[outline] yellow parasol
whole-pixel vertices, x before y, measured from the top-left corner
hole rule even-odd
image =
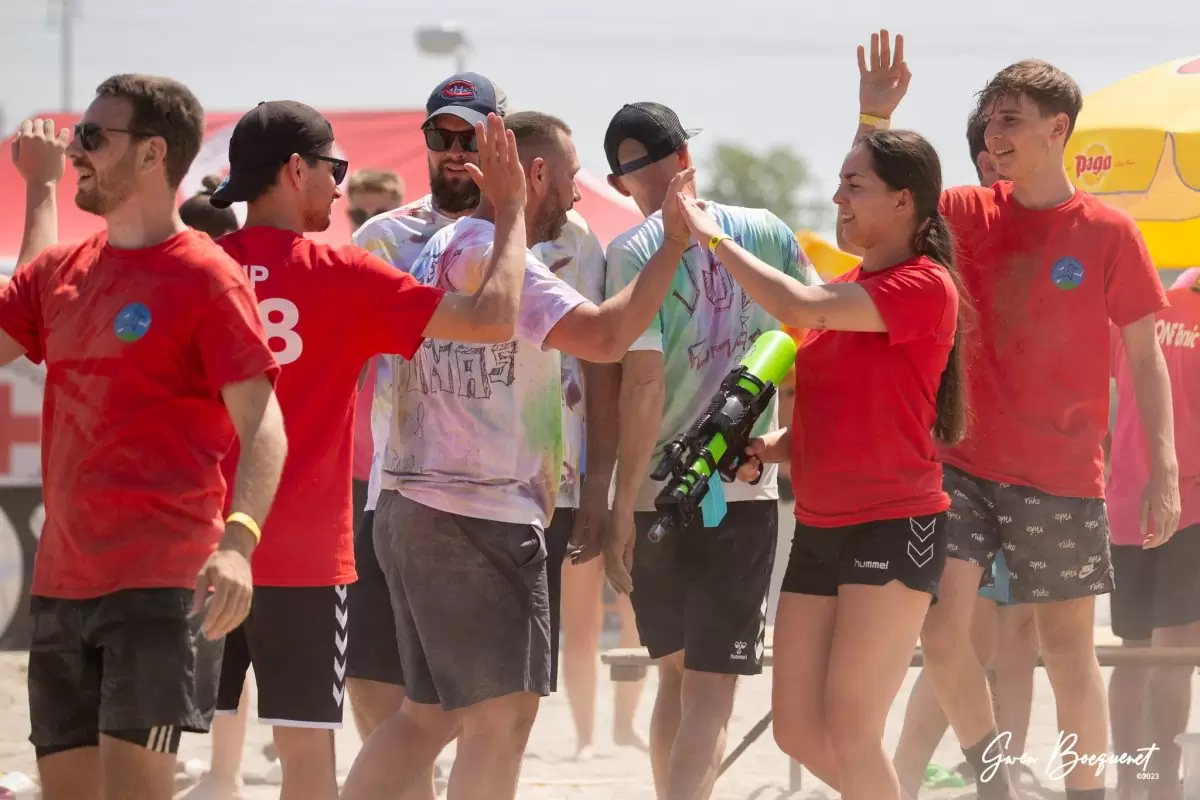
[[[837,246],[811,231],[803,230],[796,233],[796,238],[803,251],[808,257],[823,280],[827,281],[846,272],[858,265],[860,258],[840,250]]]
[[[836,245],[809,230],[800,230],[795,235],[802,250],[812,263],[822,280],[826,281],[845,273],[856,266],[861,261],[858,257],[840,250]],[[803,334],[802,330],[783,325],[783,329],[799,342]]]
[[[1066,169],[1076,186],[1129,213],[1138,223],[1158,269],[1178,269],[1200,265],[1200,57],[1194,56],[1172,61],[1126,78],[1087,97],[1065,152]]]

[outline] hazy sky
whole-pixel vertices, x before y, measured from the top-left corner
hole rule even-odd
[[[458,0],[439,12],[433,3],[389,0],[78,0],[73,104],[85,106],[95,86],[112,72],[137,71],[168,74],[186,82],[211,110],[241,110],[260,100],[294,98],[324,109],[418,107],[436,83],[454,70],[451,60],[421,55],[414,46],[414,27],[453,18],[475,43],[467,67],[483,72],[506,89],[513,109],[529,108],[555,113],[571,123],[584,167],[603,176],[602,136],[609,118],[625,101],[654,100],[673,106],[687,126],[705,129],[694,149],[702,159],[715,140],[734,139],[755,147],[787,142],[808,160],[824,197],[830,195],[857,118],[856,45],[881,25],[905,33],[914,81],[895,124],[920,130],[939,147],[948,184],[974,181],[963,133],[973,94],[999,68],[1025,57],[1046,57],[1075,76],[1085,93],[1158,63],[1200,53],[1200,4],[1189,0],[1121,2],[1017,0],[994,4],[926,0],[813,3],[794,0],[605,0],[592,4],[521,0]],[[47,13],[59,0],[0,0],[0,105],[7,129],[38,108],[57,108],[60,96],[59,39]]]

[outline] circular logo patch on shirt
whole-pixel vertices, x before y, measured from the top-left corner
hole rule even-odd
[[[145,304],[135,302],[127,305],[120,310],[114,321],[114,332],[117,338],[125,342],[133,342],[142,338],[148,330],[151,324],[151,313]]]
[[[1061,257],[1052,265],[1051,276],[1053,283],[1059,288],[1065,290],[1071,290],[1078,287],[1083,281],[1085,272],[1082,264],[1077,260],[1071,257]]]

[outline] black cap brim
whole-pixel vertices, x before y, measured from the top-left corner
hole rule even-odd
[[[231,175],[225,179],[210,197],[210,204],[219,209],[227,208],[235,202],[247,202],[248,195],[241,181],[237,180]]]
[[[446,115],[451,115],[463,120],[473,126],[477,123],[486,123],[487,115],[472,109],[461,106],[446,106],[435,111],[427,117],[427,122],[439,116]]]

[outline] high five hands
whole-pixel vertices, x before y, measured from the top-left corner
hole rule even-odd
[[[478,167],[466,162],[464,166],[487,200],[498,210],[505,209],[513,212],[524,209],[526,198],[526,189],[524,169],[520,161],[514,134],[506,128],[502,118],[493,113],[488,115],[486,125],[481,122],[475,124],[477,148],[480,162]]]
[[[894,48],[887,29],[871,34],[869,60],[867,50],[861,44],[857,49],[860,83],[859,90],[860,112],[884,119],[890,119],[906,93],[912,75],[904,59],[904,37],[898,33],[895,37]]]

